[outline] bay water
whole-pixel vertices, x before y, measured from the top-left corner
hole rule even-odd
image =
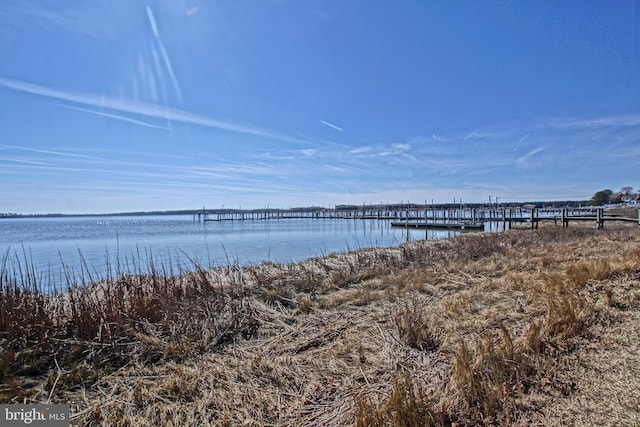
[[[40,285],[60,287],[67,283],[64,272],[96,280],[121,274],[147,272],[152,258],[155,265],[184,271],[196,266],[213,267],[234,264],[244,265],[265,262],[288,263],[366,247],[395,247],[410,239],[439,239],[459,235],[460,231],[438,230],[415,230],[391,227],[389,220],[334,219],[282,219],[210,222],[194,222],[191,216],[163,216],[109,216],[38,218],[0,218],[0,266],[5,272],[31,266],[44,278],[40,280]]]

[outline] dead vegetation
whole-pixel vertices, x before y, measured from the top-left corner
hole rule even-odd
[[[566,229],[550,225],[536,230],[515,230],[498,234],[473,234],[443,241],[415,242],[391,249],[367,249],[286,265],[267,264],[206,270],[194,266],[190,272],[158,267],[151,274],[121,275],[105,283],[72,286],[64,293],[50,295],[39,292],[39,276],[28,266],[5,257],[0,278],[0,402],[54,402],[71,404],[73,425],[355,425],[359,426],[488,425],[628,425],[640,422],[640,232],[636,226],[619,225],[600,230],[582,225]]]

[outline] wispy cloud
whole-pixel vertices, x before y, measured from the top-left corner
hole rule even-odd
[[[409,160],[409,162],[414,163],[418,161],[416,157],[408,152],[411,148],[411,145],[406,143],[393,143],[389,144],[379,144],[375,146],[369,146],[359,147],[349,150],[344,153],[354,159],[361,159],[369,161],[377,159],[387,163],[393,164],[408,163],[405,161]]]
[[[348,154],[361,154],[365,153],[370,152],[372,148],[367,146],[362,146],[364,147],[359,147],[352,149],[348,151]]]
[[[355,173],[361,174],[365,172],[365,170],[349,166],[345,166],[332,164],[325,164],[322,166],[330,171],[342,174],[357,174]]]
[[[499,137],[503,135],[503,133],[499,132],[477,131],[472,131],[467,134],[462,138],[465,140],[470,140],[489,139],[493,139]]]
[[[273,175],[278,173],[278,170],[274,166],[259,162],[232,162],[234,163],[225,162],[214,165],[189,167],[186,173],[201,174],[205,175],[212,174],[227,177],[234,175],[241,176],[256,176]]]
[[[33,25],[49,29],[58,29],[94,38],[112,40],[119,38],[122,34],[116,23],[122,23],[122,19],[127,16],[121,16],[118,9],[110,6],[104,6],[102,2],[91,2],[91,4],[77,4],[72,7],[61,7],[52,3],[50,7],[41,2],[5,2],[0,6],[7,11],[7,15],[13,17],[12,21],[16,23]]]
[[[595,117],[569,118],[569,119],[555,120],[551,122],[551,127],[566,128],[582,128],[620,126],[640,126],[640,114],[622,114],[620,115],[615,115]]]
[[[305,140],[284,134],[241,124],[219,120],[196,114],[188,111],[150,103],[135,101],[128,99],[108,97],[67,90],[63,90],[0,77],[0,86],[17,91],[100,108],[107,109],[154,118],[161,119],[195,125],[237,133],[268,138],[283,141],[308,145],[310,141]]]
[[[319,123],[323,124],[335,130],[342,132],[344,129],[338,126],[323,120],[319,120]]]
[[[395,143],[391,146],[395,149],[402,152],[407,151],[411,149],[411,145],[410,144],[402,143]]]
[[[52,150],[47,150],[27,147],[17,146],[2,144],[0,147],[8,149],[24,151],[46,154],[50,154],[58,156],[72,157],[76,158],[96,160],[102,161],[106,161],[107,159],[97,157],[74,153]]]
[[[528,168],[532,166],[531,162],[533,157],[549,148],[549,146],[541,146],[533,149],[528,152],[524,155],[516,159],[516,163],[517,163],[519,167]]]
[[[515,147],[513,149],[514,151],[518,149],[523,142],[530,136],[530,133],[527,133],[527,134],[520,138],[517,143]]]

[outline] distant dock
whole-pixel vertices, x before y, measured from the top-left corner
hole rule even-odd
[[[353,206],[329,208],[259,209],[252,210],[232,209],[208,210],[204,209],[193,212],[193,220],[199,222],[248,221],[262,221],[296,219],[321,220],[326,219],[363,220],[388,220],[393,227],[473,230],[483,230],[485,223],[502,223],[505,229],[515,223],[529,223],[532,228],[537,228],[540,222],[551,221],[564,227],[575,221],[592,221],[598,229],[604,227],[605,221],[634,222],[640,225],[640,219],[610,215],[602,208],[593,207],[565,208],[526,208],[522,207],[512,208],[485,207],[473,208],[453,208],[424,205],[398,206],[375,205],[358,207]]]

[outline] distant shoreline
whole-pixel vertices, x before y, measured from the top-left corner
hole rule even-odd
[[[175,215],[192,215],[196,210],[177,210],[175,211],[151,211],[147,212],[143,211],[137,212],[107,213],[92,213],[70,214],[55,213],[41,214],[24,214],[0,213],[0,219],[5,218],[11,219],[16,218],[16,219],[23,218],[21,219],[30,218],[60,218],[65,217],[69,218],[74,217],[89,217],[120,216],[153,216],[164,215],[168,216]]]
[[[32,214],[0,213],[0,219],[10,219],[76,217],[130,216],[161,216],[192,215],[204,209],[199,208],[193,209],[146,211],[141,211],[106,213],[79,213],[75,214],[61,213]],[[336,209],[345,211],[360,210],[364,205],[335,205],[334,209],[317,206],[282,208],[235,209],[229,208],[205,208],[206,212],[218,213],[265,212],[313,212]],[[496,207],[515,208],[528,206],[543,207],[578,207],[587,205],[588,200],[569,200],[565,201],[510,202],[490,205]],[[433,208],[442,209],[453,209],[462,205],[458,203],[422,204],[408,203],[395,203],[393,204],[366,204],[366,207],[371,209],[384,208],[393,210]],[[467,208],[485,208],[490,206],[486,203],[463,203],[462,206]]]

